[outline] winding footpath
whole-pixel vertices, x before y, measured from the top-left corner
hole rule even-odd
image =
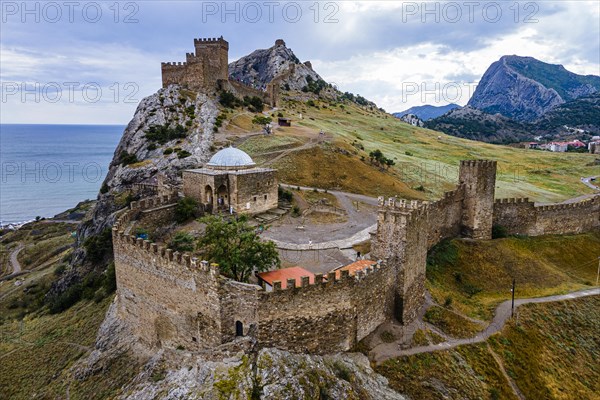
[[[437,344],[433,344],[405,349],[401,349],[397,343],[384,343],[377,346],[369,353],[370,357],[377,365],[389,359],[398,357],[451,349],[463,345],[484,342],[492,335],[502,330],[502,329],[511,315],[511,301],[507,300],[500,304],[496,309],[495,315],[491,323],[482,331],[472,338],[458,339],[453,339]],[[515,299],[515,308],[525,304],[553,302],[558,301],[568,300],[590,296],[600,295],[600,288],[594,288],[574,292],[563,295],[558,295],[535,298],[531,298]]]
[[[24,247],[23,244],[19,244],[11,254],[10,257],[10,262],[12,266],[13,270],[12,275],[19,273],[22,271],[21,265],[18,260],[18,254],[22,251]]]

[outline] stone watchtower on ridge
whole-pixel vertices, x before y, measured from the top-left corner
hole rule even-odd
[[[195,53],[186,53],[186,62],[175,62],[161,63],[162,81],[163,89],[172,84],[178,84],[188,88],[196,90],[204,88],[213,88],[217,86],[219,81],[228,81],[228,57],[229,43],[221,37],[217,38],[208,38],[194,39]]]
[[[484,160],[463,160],[460,164],[459,181],[460,185],[464,185],[464,191],[463,210],[461,224],[461,232],[463,236],[475,239],[492,239],[492,234],[496,173],[497,165],[496,161]]]

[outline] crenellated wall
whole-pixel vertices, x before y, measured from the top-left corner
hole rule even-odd
[[[119,315],[147,347],[180,346],[194,350],[206,350],[234,340],[236,336],[236,325],[241,323],[243,335],[255,337],[262,348],[271,346],[298,352],[322,353],[348,350],[382,323],[389,319],[393,311],[393,293],[396,282],[396,271],[379,264],[352,277],[345,270],[337,280],[333,272],[326,277],[318,274],[313,285],[306,276],[299,281],[289,280],[284,290],[276,281],[274,291],[268,292],[259,286],[237,282],[221,275],[218,266],[207,263],[128,234],[135,224],[154,214],[152,221],[157,224],[169,222],[170,216],[163,211],[174,205],[175,196],[163,196],[131,203],[131,208],[121,216],[113,228],[113,234]]]
[[[495,201],[493,223],[506,229],[507,233],[511,235],[523,235],[536,236],[550,234],[573,234],[587,232],[600,228],[600,194],[592,198],[574,203],[546,205],[537,206],[526,198],[519,198],[499,199]]]
[[[150,221],[155,224],[168,223],[173,217],[174,195],[166,195],[131,203],[131,209],[121,215],[113,229],[119,317],[128,323],[134,335],[149,347],[183,347],[193,350],[206,350],[233,341],[238,333],[255,338],[259,347],[275,347],[296,352],[324,353],[348,350],[386,321],[395,318],[406,325],[414,320],[424,300],[427,251],[442,240],[466,234],[475,236],[486,235],[493,223],[505,227],[509,234],[541,235],[546,234],[580,233],[600,229],[600,196],[573,204],[538,206],[526,199],[504,199],[493,202],[495,163],[484,161],[471,161],[461,168],[461,182],[456,189],[434,202],[411,201],[380,198],[377,229],[372,245],[372,258],[379,260],[376,266],[351,276],[344,270],[336,281],[336,273],[316,274],[314,283],[310,285],[308,277],[286,282],[288,288],[281,290],[281,282],[274,282],[273,291],[268,292],[259,286],[237,282],[221,275],[218,267],[144,240],[136,239],[127,233],[138,223]]]

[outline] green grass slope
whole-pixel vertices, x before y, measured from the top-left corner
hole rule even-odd
[[[518,321],[511,321],[501,333],[493,336],[485,343],[461,346],[451,350],[426,353],[389,360],[376,368],[377,372],[387,377],[392,388],[415,399],[488,399],[493,400],[518,398],[510,386],[509,379],[515,384],[521,394],[528,399],[595,399],[600,391],[600,368],[598,361],[600,350],[598,335],[600,328],[600,295],[569,301],[527,305],[519,309]]]
[[[344,103],[320,99],[313,102],[315,106],[300,101],[290,100],[284,101],[277,112],[292,119],[293,128],[277,128],[273,136],[260,139],[251,138],[242,146],[253,156],[258,156],[260,162],[269,159],[272,155],[264,154],[274,147],[285,145],[298,148],[300,152],[291,152],[272,166],[283,168],[282,180],[294,184],[318,182],[320,169],[337,169],[348,176],[353,170],[365,175],[373,174],[372,179],[362,179],[340,185],[346,189],[362,193],[381,194],[372,186],[383,180],[379,171],[400,184],[395,190],[406,197],[434,199],[457,184],[459,160],[466,159],[490,159],[498,161],[498,176],[496,197],[527,197],[542,202],[555,202],[592,191],[580,183],[580,178],[599,174],[598,166],[594,164],[595,156],[588,154],[564,154],[521,149],[461,139],[438,132],[412,126],[376,109],[371,110],[349,102]],[[332,138],[333,151],[346,156],[347,160],[343,168],[355,168],[349,171],[339,167],[339,157],[317,156],[299,146],[318,139],[320,129]],[[386,157],[395,160],[395,165],[384,171],[369,164],[369,152],[380,149]],[[301,172],[287,170],[285,159],[296,164],[304,164]],[[301,138],[297,143],[280,139],[287,136]],[[324,148],[325,144],[318,144],[318,148]]]

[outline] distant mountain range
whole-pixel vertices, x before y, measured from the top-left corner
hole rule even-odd
[[[398,118],[400,118],[408,114],[411,114],[416,116],[423,121],[426,121],[440,116],[456,108],[460,108],[460,106],[456,104],[451,103],[451,104],[440,106],[425,105],[412,107],[406,110],[391,114]]]
[[[503,56],[500,60],[493,63],[484,74],[467,106],[462,110],[454,109],[445,114],[429,120],[425,123],[426,127],[461,137],[496,143],[508,143],[532,139],[536,136],[545,136],[549,138],[560,138],[574,134],[572,128],[580,129],[596,135],[600,132],[600,76],[590,75],[577,75],[567,70],[561,65],[548,64],[531,57]]]

